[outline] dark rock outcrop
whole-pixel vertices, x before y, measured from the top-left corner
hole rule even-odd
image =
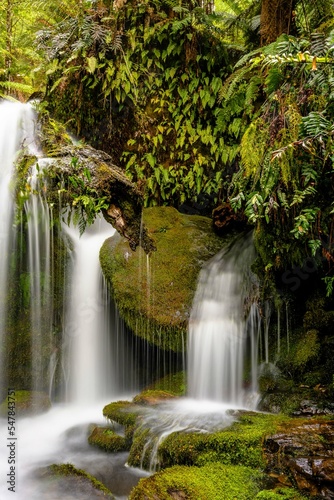
[[[212,211],[213,225],[215,232],[220,235],[224,235],[234,229],[239,230],[244,230],[247,226],[247,220],[243,213],[238,212],[234,212],[229,202],[224,202]]]

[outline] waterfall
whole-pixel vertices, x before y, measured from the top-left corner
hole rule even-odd
[[[32,334],[31,339],[31,355],[32,389],[37,391],[50,386],[53,375],[50,364],[43,365],[43,352],[46,348],[52,354],[53,304],[53,290],[52,283],[53,257],[54,253],[52,227],[52,213],[44,197],[45,187],[41,178],[43,170],[49,162],[47,159],[39,159],[37,164],[33,167],[29,181],[31,194],[24,204],[27,220],[27,242],[28,252],[27,275],[30,286],[30,313]]]
[[[237,406],[243,406],[246,400],[243,384],[244,361],[247,344],[247,331],[250,331],[251,343],[251,366],[250,373],[251,381],[250,385],[253,389],[256,385],[257,345],[258,328],[257,323],[254,319],[254,308],[252,313],[251,320],[247,321],[245,317],[245,303],[248,294],[249,268],[254,256],[254,251],[251,236],[242,240],[239,238],[228,250],[224,250],[215,256],[201,271],[189,323],[188,372],[188,393],[190,397],[201,400],[211,400]]]
[[[90,403],[111,395],[115,389],[113,382],[115,376],[111,362],[112,353],[110,347],[108,327],[108,302],[103,284],[102,275],[99,263],[99,251],[105,239],[113,234],[114,230],[110,225],[102,219],[98,219],[81,237],[77,228],[64,228],[70,236],[74,246],[72,260],[70,302],[65,325],[65,342],[69,344],[70,358],[70,400],[79,403]]]
[[[31,105],[26,105],[4,101],[0,105],[0,257],[0,344],[3,345],[6,328],[8,283],[8,275],[10,254],[15,240],[12,229],[14,214],[14,198],[11,185],[15,156],[20,149],[27,148],[31,153],[35,153],[36,149],[34,126],[34,113]],[[0,362],[0,366],[3,367],[3,360],[1,356]],[[0,349],[1,354],[4,349]]]

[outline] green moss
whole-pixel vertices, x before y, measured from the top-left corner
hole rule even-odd
[[[271,415],[256,413],[247,413],[240,416],[238,421],[231,426],[221,431],[209,434],[181,433],[176,432],[168,436],[162,443],[159,448],[159,454],[162,468],[169,467],[175,464],[186,465],[203,465],[207,463],[219,461],[225,464],[235,465],[240,464],[252,467],[260,467],[264,466],[264,459],[262,451],[262,443],[265,436],[275,432],[279,424],[285,421],[287,417],[280,415]]]
[[[274,490],[264,490],[258,493],[255,498],[257,500],[303,500],[307,498],[301,494],[301,493],[292,488],[278,488]]]
[[[126,438],[115,433],[112,429],[108,428],[95,427],[92,432],[88,438],[89,444],[97,446],[105,451],[110,452],[118,452],[125,451],[129,450],[129,444],[126,439]]]
[[[136,423],[137,417],[136,409],[134,404],[128,401],[117,401],[119,402],[114,402],[107,405],[103,408],[103,415],[111,421],[117,422],[121,425],[126,426],[132,426]]]
[[[275,433],[279,425],[289,419],[282,415],[272,415],[248,412],[240,415],[238,420],[229,427],[217,432],[209,433],[175,432],[167,436],[160,444],[158,452],[160,467],[165,468],[175,465],[200,466],[213,462],[219,462],[229,465],[243,465],[256,468],[264,466],[265,462],[262,450],[262,444],[265,436]],[[128,461],[131,466],[146,468],[149,464],[149,446],[153,446],[154,441],[148,429],[139,426],[135,431]]]
[[[223,240],[213,233],[210,219],[199,216],[190,216],[181,214],[171,207],[155,207],[143,210],[143,220],[158,250],[148,257],[140,247],[134,254],[130,249],[127,242],[123,239],[114,241],[113,237],[104,243],[100,253],[100,259],[103,272],[107,280],[111,285],[113,294],[122,317],[135,334],[164,349],[170,349],[177,352],[183,350],[187,332],[187,324],[199,272],[204,262],[214,255],[223,246]]]
[[[155,474],[149,478],[141,479],[137,487],[132,490],[129,500],[150,500],[154,499],[165,500],[169,500],[173,498],[184,498],[188,500],[236,500],[253,500],[259,489],[259,482],[262,476],[258,472],[242,466],[230,466],[214,463],[200,468],[196,467],[175,466],[165,471]]]
[[[14,408],[12,403],[15,403],[15,414],[19,416],[26,415],[33,415],[45,412],[51,408],[51,404],[49,396],[42,392],[21,390],[23,391],[15,391],[15,395],[11,396],[7,396],[5,400],[1,403],[0,408],[0,416],[7,416],[9,407],[10,405],[10,409]]]
[[[71,464],[67,463],[68,464],[53,464],[46,468],[46,474],[50,477],[69,477],[75,479],[78,485],[81,485],[88,482],[94,489],[102,493],[104,498],[108,498],[111,500],[115,498],[112,494],[102,483],[82,469],[78,469]]]
[[[175,395],[169,392],[161,390],[146,390],[141,392],[141,393],[134,397],[133,401],[135,404],[146,405],[155,405],[160,403],[164,401],[172,399],[176,397]]]
[[[186,374],[183,370],[174,374],[169,374],[161,379],[158,380],[148,387],[148,389],[153,390],[159,390],[166,391],[177,396],[181,396],[185,395],[186,391]]]
[[[281,370],[288,375],[293,376],[295,382],[302,382],[304,373],[312,372],[312,368],[316,367],[320,351],[319,332],[314,329],[306,331],[302,330],[296,333],[293,339],[290,343],[290,348],[288,351],[286,347],[282,349],[280,358],[278,365]]]
[[[142,468],[148,470],[150,467],[150,458],[153,447],[154,441],[149,439],[150,437],[150,430],[147,428],[140,427],[135,430],[133,436],[133,440],[128,459],[128,463],[130,466]]]

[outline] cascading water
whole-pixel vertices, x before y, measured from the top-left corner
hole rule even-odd
[[[33,166],[31,175],[28,181],[32,195],[26,200],[24,206],[27,219],[27,233],[28,261],[25,275],[30,286],[31,343],[31,357],[32,389],[37,391],[50,386],[52,373],[50,369],[49,363],[43,364],[43,350],[46,349],[52,352],[53,304],[52,269],[54,250],[53,246],[52,219],[52,213],[44,197],[45,186],[40,178],[44,167],[49,163],[47,159],[39,159],[39,163]]]
[[[243,407],[256,408],[257,396],[258,339],[260,335],[261,323],[258,310],[254,301],[250,300],[250,295],[255,293],[257,285],[250,271],[250,266],[255,256],[251,235],[240,237],[228,248],[217,254],[201,271],[189,323],[188,360],[188,397],[174,403],[161,404],[159,409],[146,409],[141,416],[143,430],[147,431],[146,442],[142,453],[141,462],[153,473],[159,466],[158,449],[163,440],[169,435],[177,431],[194,432],[210,432],[224,428],[232,423],[233,418],[227,410]],[[243,382],[246,350],[250,361],[248,369],[249,389],[245,391]]]
[[[110,361],[112,355],[108,341],[107,301],[106,294],[102,287],[102,275],[99,263],[99,251],[105,239],[112,235],[114,231],[111,226],[102,219],[100,219],[80,237],[78,228],[64,228],[71,237],[74,246],[73,257],[72,284],[70,294],[70,303],[65,326],[65,341],[69,343],[70,357],[70,376],[69,399],[74,402],[84,404],[95,402],[112,395],[115,388],[112,383],[115,378]]]
[[[92,422],[103,424],[101,408],[120,393],[121,386],[111,367],[116,356],[131,377],[131,364],[123,351],[123,339],[116,339],[117,348],[110,336],[112,327],[106,289],[101,286],[102,282],[98,254],[102,241],[113,233],[111,226],[99,234],[87,232],[80,240],[76,229],[68,229],[72,236],[64,235],[60,226],[54,223],[52,209],[46,202],[44,194],[48,190],[43,179],[43,167],[49,161],[41,158],[34,139],[34,114],[30,105],[1,103],[0,108],[0,241],[1,248],[0,271],[0,310],[1,372],[0,377],[1,399],[6,395],[9,387],[17,396],[22,389],[32,391],[33,399],[42,391],[61,401],[67,388],[67,405],[55,404],[51,411],[40,416],[28,417],[15,416],[13,425],[15,437],[9,436],[7,418],[0,414],[0,499],[12,498],[13,490],[8,490],[7,475],[15,475],[15,495],[17,499],[36,498],[54,499],[58,497],[49,485],[36,481],[35,472],[38,467],[52,463],[70,462],[98,476],[104,467],[115,490],[128,491],[138,480],[138,474],[124,467],[125,456],[116,457],[106,463],[102,452],[90,448],[87,442],[87,427]],[[23,147],[38,158],[38,162],[31,170],[31,176],[22,192],[23,210],[15,213],[14,194],[10,188],[14,183],[14,154]],[[9,437],[15,440],[14,472],[9,468],[7,444]],[[64,437],[70,427],[83,424],[82,431],[73,431],[72,438]],[[117,472],[127,477],[118,485]],[[74,500],[78,496],[65,493],[64,498]],[[80,498],[91,498],[84,494]],[[67,246],[69,238],[73,243]]]
[[[6,315],[8,284],[8,263],[13,241],[13,236],[12,227],[14,212],[14,199],[11,187],[11,183],[13,172],[13,164],[16,153],[19,149],[26,148],[33,153],[36,151],[34,128],[34,116],[32,107],[28,105],[24,105],[17,103],[3,102],[0,107],[0,256],[0,341],[2,346],[6,325]],[[3,366],[3,361],[0,357],[0,365]]]
[[[188,361],[188,393],[190,397],[200,400],[210,400],[225,403],[233,407],[246,405],[245,393],[243,386],[244,361],[248,332],[254,323],[254,318],[248,322],[245,318],[244,304],[247,299],[247,276],[254,254],[252,240],[250,236],[241,240],[237,240],[228,251],[224,250],[215,256],[201,271],[189,324]],[[253,346],[251,350],[251,386],[253,390],[256,385],[256,373],[257,357],[255,348],[257,332],[257,326],[254,331],[250,331],[251,342]]]

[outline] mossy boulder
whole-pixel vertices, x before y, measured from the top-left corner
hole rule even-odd
[[[145,390],[138,395],[134,397],[133,401],[134,403],[146,406],[154,406],[164,401],[172,399],[176,397],[175,395],[169,392],[161,390]]]
[[[138,415],[136,411],[137,410],[134,404],[128,401],[116,401],[118,402],[113,402],[107,405],[103,409],[103,415],[109,420],[117,423],[123,426],[131,426],[135,424],[137,419]]]
[[[212,230],[212,221],[206,217],[182,214],[172,207],[155,207],[143,209],[143,222],[148,230],[148,234],[153,241],[157,250],[148,256],[140,247],[135,253],[130,250],[128,242],[124,239],[112,237],[105,242],[99,255],[103,273],[111,287],[119,311],[126,323],[135,334],[164,349],[179,352],[184,350],[187,331],[188,319],[200,269],[204,263],[220,250],[224,243]]]
[[[229,465],[243,465],[256,468],[263,467],[265,462],[262,450],[262,444],[264,437],[276,431],[280,423],[285,421],[287,417],[280,415],[270,415],[251,412],[242,412],[238,414],[238,420],[228,427],[220,431],[209,433],[185,432],[175,432],[168,435],[159,445],[158,454],[160,468],[166,468],[175,465],[202,466],[212,462],[219,462]],[[149,450],[147,450],[147,442],[153,442],[148,428],[138,426],[133,437],[133,442],[128,461],[131,466],[146,466],[149,462]]]
[[[118,424],[124,427],[125,440],[126,446],[130,449],[132,442],[139,413],[139,407],[136,405],[128,401],[117,401],[119,402],[114,402],[107,405],[103,408],[103,415],[112,423],[116,422]]]
[[[88,438],[89,444],[96,446],[108,452],[118,452],[125,451],[129,450],[129,442],[125,437],[118,434],[112,429],[108,427],[95,427]]]
[[[7,416],[9,410],[14,411],[16,416],[36,415],[48,411],[51,407],[51,403],[50,399],[48,395],[42,392],[34,391],[27,391],[23,390],[21,391],[15,391],[15,395],[11,396],[7,396],[5,400],[1,403],[0,408],[0,416],[5,417]],[[15,403],[15,406],[12,404]]]
[[[162,391],[166,391],[171,394],[175,396],[184,396],[186,393],[186,375],[185,371],[179,371],[181,372],[173,373],[169,374],[162,378],[156,381],[147,388],[147,390]]]
[[[218,463],[214,463],[201,467],[194,467],[176,466],[155,474],[149,478],[141,479],[137,487],[132,490],[129,500],[168,500],[172,499],[203,500],[233,500],[237,498],[240,500],[253,500],[260,489],[259,484],[261,477],[259,472],[243,466],[228,466]]]
[[[76,498],[89,499],[87,498],[115,500],[114,496],[102,483],[82,469],[78,469],[71,464],[67,463],[65,464],[53,464],[38,471],[37,475],[46,485],[47,489],[46,493],[54,492],[55,498],[66,498],[68,494],[75,496]]]

